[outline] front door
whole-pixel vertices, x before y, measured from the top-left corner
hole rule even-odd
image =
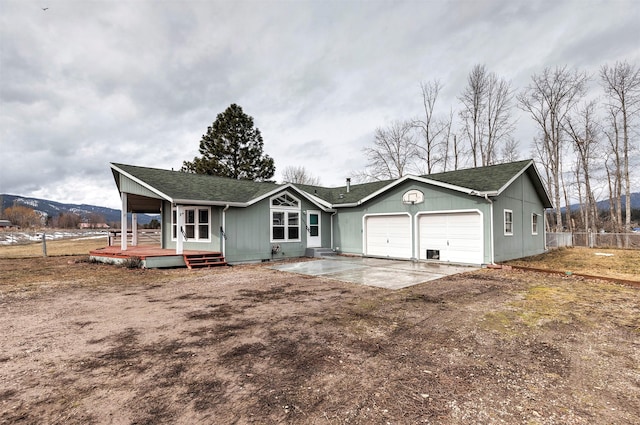
[[[322,247],[321,232],[321,225],[320,220],[321,216],[319,211],[307,211],[307,247]]]

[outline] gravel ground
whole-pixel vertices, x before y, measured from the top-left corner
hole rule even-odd
[[[640,290],[605,282],[514,270],[480,270],[394,291],[280,272],[259,265],[200,270],[131,270],[79,261],[79,257],[0,259],[0,424],[64,423],[69,424],[233,423],[386,424],[442,423],[451,424],[637,424],[640,417]]]

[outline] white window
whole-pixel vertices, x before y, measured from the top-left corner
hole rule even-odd
[[[533,213],[532,216],[531,227],[532,225],[532,235],[537,235],[538,233],[538,214]]]
[[[300,201],[286,192],[278,196],[271,198],[270,208],[271,220],[271,242],[283,242],[300,241]]]
[[[210,221],[211,213],[209,207],[183,207],[180,214],[184,214],[183,226],[181,232],[186,241],[205,242],[210,242]],[[177,211],[175,206],[172,211],[172,239],[176,240],[178,235],[177,222]]]
[[[504,210],[504,235],[513,235],[513,214],[512,210]]]

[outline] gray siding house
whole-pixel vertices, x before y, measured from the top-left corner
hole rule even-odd
[[[229,264],[305,256],[308,248],[328,248],[340,253],[375,257],[482,265],[541,253],[545,251],[544,211],[553,206],[532,160],[503,164],[421,176],[406,176],[399,179],[331,188],[304,185],[246,181],[114,163],[111,167],[122,201],[122,232],[128,228],[126,212],[133,213],[132,225],[135,230],[135,213],[160,213],[162,225],[162,248],[175,250],[178,255],[185,250],[220,251]],[[124,237],[121,249],[128,249]]]

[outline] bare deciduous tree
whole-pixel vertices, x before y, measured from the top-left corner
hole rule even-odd
[[[518,161],[520,158],[519,149],[519,145],[518,141],[512,138],[508,138],[505,142],[500,150],[500,162],[511,162]]]
[[[421,162],[418,166],[421,173],[431,174],[440,163],[445,170],[448,152],[448,145],[451,129],[452,116],[450,115],[449,120],[436,118],[435,113],[435,106],[440,90],[442,86],[439,81],[435,80],[433,82],[421,83],[421,90],[424,114],[421,117],[414,120],[414,126],[419,130],[421,137],[421,143],[416,143],[416,149]]]
[[[570,110],[583,98],[588,77],[586,73],[575,70],[571,71],[564,67],[557,67],[553,70],[549,68],[545,68],[542,74],[534,74],[530,85],[521,92],[517,97],[521,109],[529,113],[539,127],[541,137],[534,139],[539,145],[536,149],[548,170],[548,185],[555,202],[556,223],[556,229],[561,231],[563,227],[560,203],[563,190],[561,182],[563,142],[565,134],[563,124]]]
[[[286,183],[301,184],[316,186],[321,185],[319,177],[311,175],[303,166],[286,166],[282,172],[282,181]]]
[[[630,139],[631,128],[640,111],[640,68],[625,61],[617,63],[612,67],[605,65],[601,68],[600,76],[603,87],[607,96],[608,106],[612,114],[612,119],[617,122],[617,127],[622,130],[622,162],[617,162],[616,166],[623,169],[622,173],[624,181],[626,199],[625,218],[625,227],[628,231],[631,226],[631,186],[629,166],[630,150],[637,147],[639,143],[631,144]],[[620,132],[615,132],[618,137]]]
[[[493,73],[489,73],[484,65],[475,65],[467,77],[467,85],[459,99],[462,104],[462,108],[459,114],[463,125],[464,133],[469,143],[474,166],[484,165],[490,165],[496,162],[499,151],[499,144],[504,141],[508,141],[514,128],[513,120],[511,112],[513,96],[513,91],[510,83]]]
[[[366,169],[363,173],[359,173],[357,179],[361,181],[368,181],[400,178],[413,169],[417,152],[413,124],[409,121],[395,121],[385,128],[380,128],[376,129],[373,147],[366,147],[364,151],[368,161]]]
[[[581,211],[585,230],[587,230],[592,226],[597,230],[598,218],[597,207],[591,184],[593,162],[595,161],[599,142],[599,129],[595,120],[596,112],[596,101],[590,101],[567,116],[564,126],[565,130],[570,137],[576,156],[576,165],[575,174],[581,208]],[[584,185],[584,201],[582,194],[582,185]]]
[[[463,106],[459,113],[462,120],[465,134],[469,142],[474,166],[478,166],[478,158],[479,156],[483,122],[481,118],[485,107],[484,103],[487,90],[486,73],[486,69],[484,65],[475,65],[467,77],[467,86],[459,99]]]
[[[461,153],[460,146],[459,148],[457,136],[453,131],[453,122],[454,112],[451,108],[449,114],[445,122],[445,127],[442,134],[443,140],[443,144],[441,145],[442,155],[442,171],[444,172],[452,169],[457,170],[459,165]]]
[[[619,126],[616,109],[608,107],[608,124],[605,131],[605,135],[608,141],[608,150],[605,156],[605,165],[607,174],[609,193],[610,218],[613,231],[617,233],[622,231],[622,178],[623,163],[620,145],[621,143]]]
[[[510,83],[503,79],[498,78],[495,73],[489,73],[487,80],[488,86],[485,117],[486,123],[486,130],[483,136],[483,141],[480,145],[483,165],[491,165],[496,161],[500,143],[509,141],[514,128],[514,123],[511,114],[513,95],[513,90]]]

